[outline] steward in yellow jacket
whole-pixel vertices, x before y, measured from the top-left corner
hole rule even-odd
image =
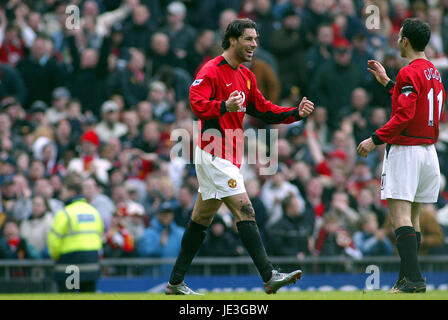
[[[65,208],[56,213],[53,224],[48,236],[48,247],[50,256],[55,260],[55,279],[58,285],[59,291],[65,292],[75,290],[83,292],[92,292],[96,291],[96,282],[100,276],[99,253],[102,247],[102,235],[104,231],[104,226],[100,213],[92,206],[80,195],[82,191],[80,175],[75,174],[69,174],[65,179],[60,194],[60,198],[66,203]]]

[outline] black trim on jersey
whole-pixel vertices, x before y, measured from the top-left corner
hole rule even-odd
[[[211,129],[215,129],[222,133],[223,131],[219,122],[219,120],[220,119],[217,118],[213,119],[203,120],[203,125],[201,131],[201,133],[204,133],[206,130]]]
[[[380,145],[385,143],[380,139],[376,133],[376,130],[372,135],[371,137],[373,142],[374,142],[375,145]]]
[[[228,65],[234,70],[236,70],[239,68],[233,68],[227,61],[223,56],[223,60],[217,65],[219,67],[227,64]]]
[[[437,140],[438,138],[425,137],[417,136],[408,135],[403,133],[399,134],[402,136],[414,138],[427,139],[433,140]]]
[[[224,59],[216,66],[220,67],[220,66],[228,64],[228,62]]]
[[[394,87],[396,82],[392,80],[390,80],[385,87],[388,92]]]
[[[302,119],[299,115],[298,110],[298,108],[297,108],[293,110],[281,113],[275,113],[271,111],[268,111],[264,113],[257,109],[253,103],[249,102],[246,109],[246,113],[256,118],[260,119],[266,123],[271,124],[277,124],[282,122],[288,118],[292,116],[297,120],[301,120]]]
[[[220,106],[220,114],[223,115],[227,112],[226,103],[224,100],[222,100]]]

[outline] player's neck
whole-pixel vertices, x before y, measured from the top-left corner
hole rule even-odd
[[[417,59],[423,59],[428,60],[424,52],[419,52],[411,51],[413,52],[408,52],[406,56],[406,60],[407,60],[409,64],[413,61]]]
[[[226,50],[222,55],[229,65],[234,69],[238,69],[242,62],[241,60],[236,57],[237,56],[233,54],[228,50]]]

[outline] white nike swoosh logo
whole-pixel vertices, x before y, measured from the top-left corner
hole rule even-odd
[[[226,84],[226,86],[229,86],[233,84],[231,82],[230,84]]]

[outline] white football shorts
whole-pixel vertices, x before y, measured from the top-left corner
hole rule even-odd
[[[397,145],[391,145],[389,150],[385,154],[381,182],[381,199],[389,199],[406,200],[411,202],[426,203],[433,203],[437,202],[440,185],[440,169],[436,150],[434,145],[407,146]]]
[[[246,192],[242,175],[239,168],[230,161],[215,156],[203,150],[198,146],[196,146],[194,160],[199,187],[198,191],[201,195],[203,200],[214,199],[220,200],[226,197]]]

